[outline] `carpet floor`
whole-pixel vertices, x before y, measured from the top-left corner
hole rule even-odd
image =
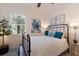
[[[10,48],[8,52],[4,55],[2,56],[18,56],[18,48]]]

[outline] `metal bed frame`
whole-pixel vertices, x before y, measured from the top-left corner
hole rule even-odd
[[[26,56],[30,56],[31,54],[31,45],[30,38],[29,34],[24,35],[26,34],[24,33],[22,33],[22,44],[24,52],[25,57]],[[66,33],[64,37],[67,39],[68,45],[69,43],[69,28],[68,24],[60,24],[56,25],[50,25],[49,24],[48,29],[52,28],[53,29],[63,28],[63,31],[64,32]],[[26,41],[27,44],[26,45],[27,49],[25,49],[24,44],[25,39],[27,42]],[[67,52],[69,52],[69,48],[68,47]],[[19,56],[20,51],[20,49],[18,54]],[[61,52],[60,56],[62,54]],[[66,28],[66,31],[64,31],[65,30]],[[55,31],[57,31],[56,29]],[[63,53],[64,53],[64,52],[63,51]]]
[[[31,50],[31,45],[30,38],[29,34],[28,34],[24,32],[23,34],[22,32],[22,44],[19,46],[18,51],[18,56],[30,56]],[[21,52],[21,50],[22,50],[22,51]]]

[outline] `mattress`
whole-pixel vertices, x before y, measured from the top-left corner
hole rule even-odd
[[[63,52],[68,49],[68,47],[67,40],[65,38],[59,39],[51,37],[45,36],[32,36],[30,37],[31,39],[31,56],[58,56],[59,55]]]

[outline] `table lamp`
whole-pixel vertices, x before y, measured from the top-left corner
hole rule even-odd
[[[70,26],[73,27],[74,31],[74,35],[75,37],[73,41],[76,45],[77,44],[76,33],[76,31],[79,25],[78,23],[71,23]]]

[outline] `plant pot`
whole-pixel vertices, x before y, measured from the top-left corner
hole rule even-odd
[[[9,50],[9,46],[7,45],[4,45],[0,46],[0,55],[2,55],[6,54]]]

